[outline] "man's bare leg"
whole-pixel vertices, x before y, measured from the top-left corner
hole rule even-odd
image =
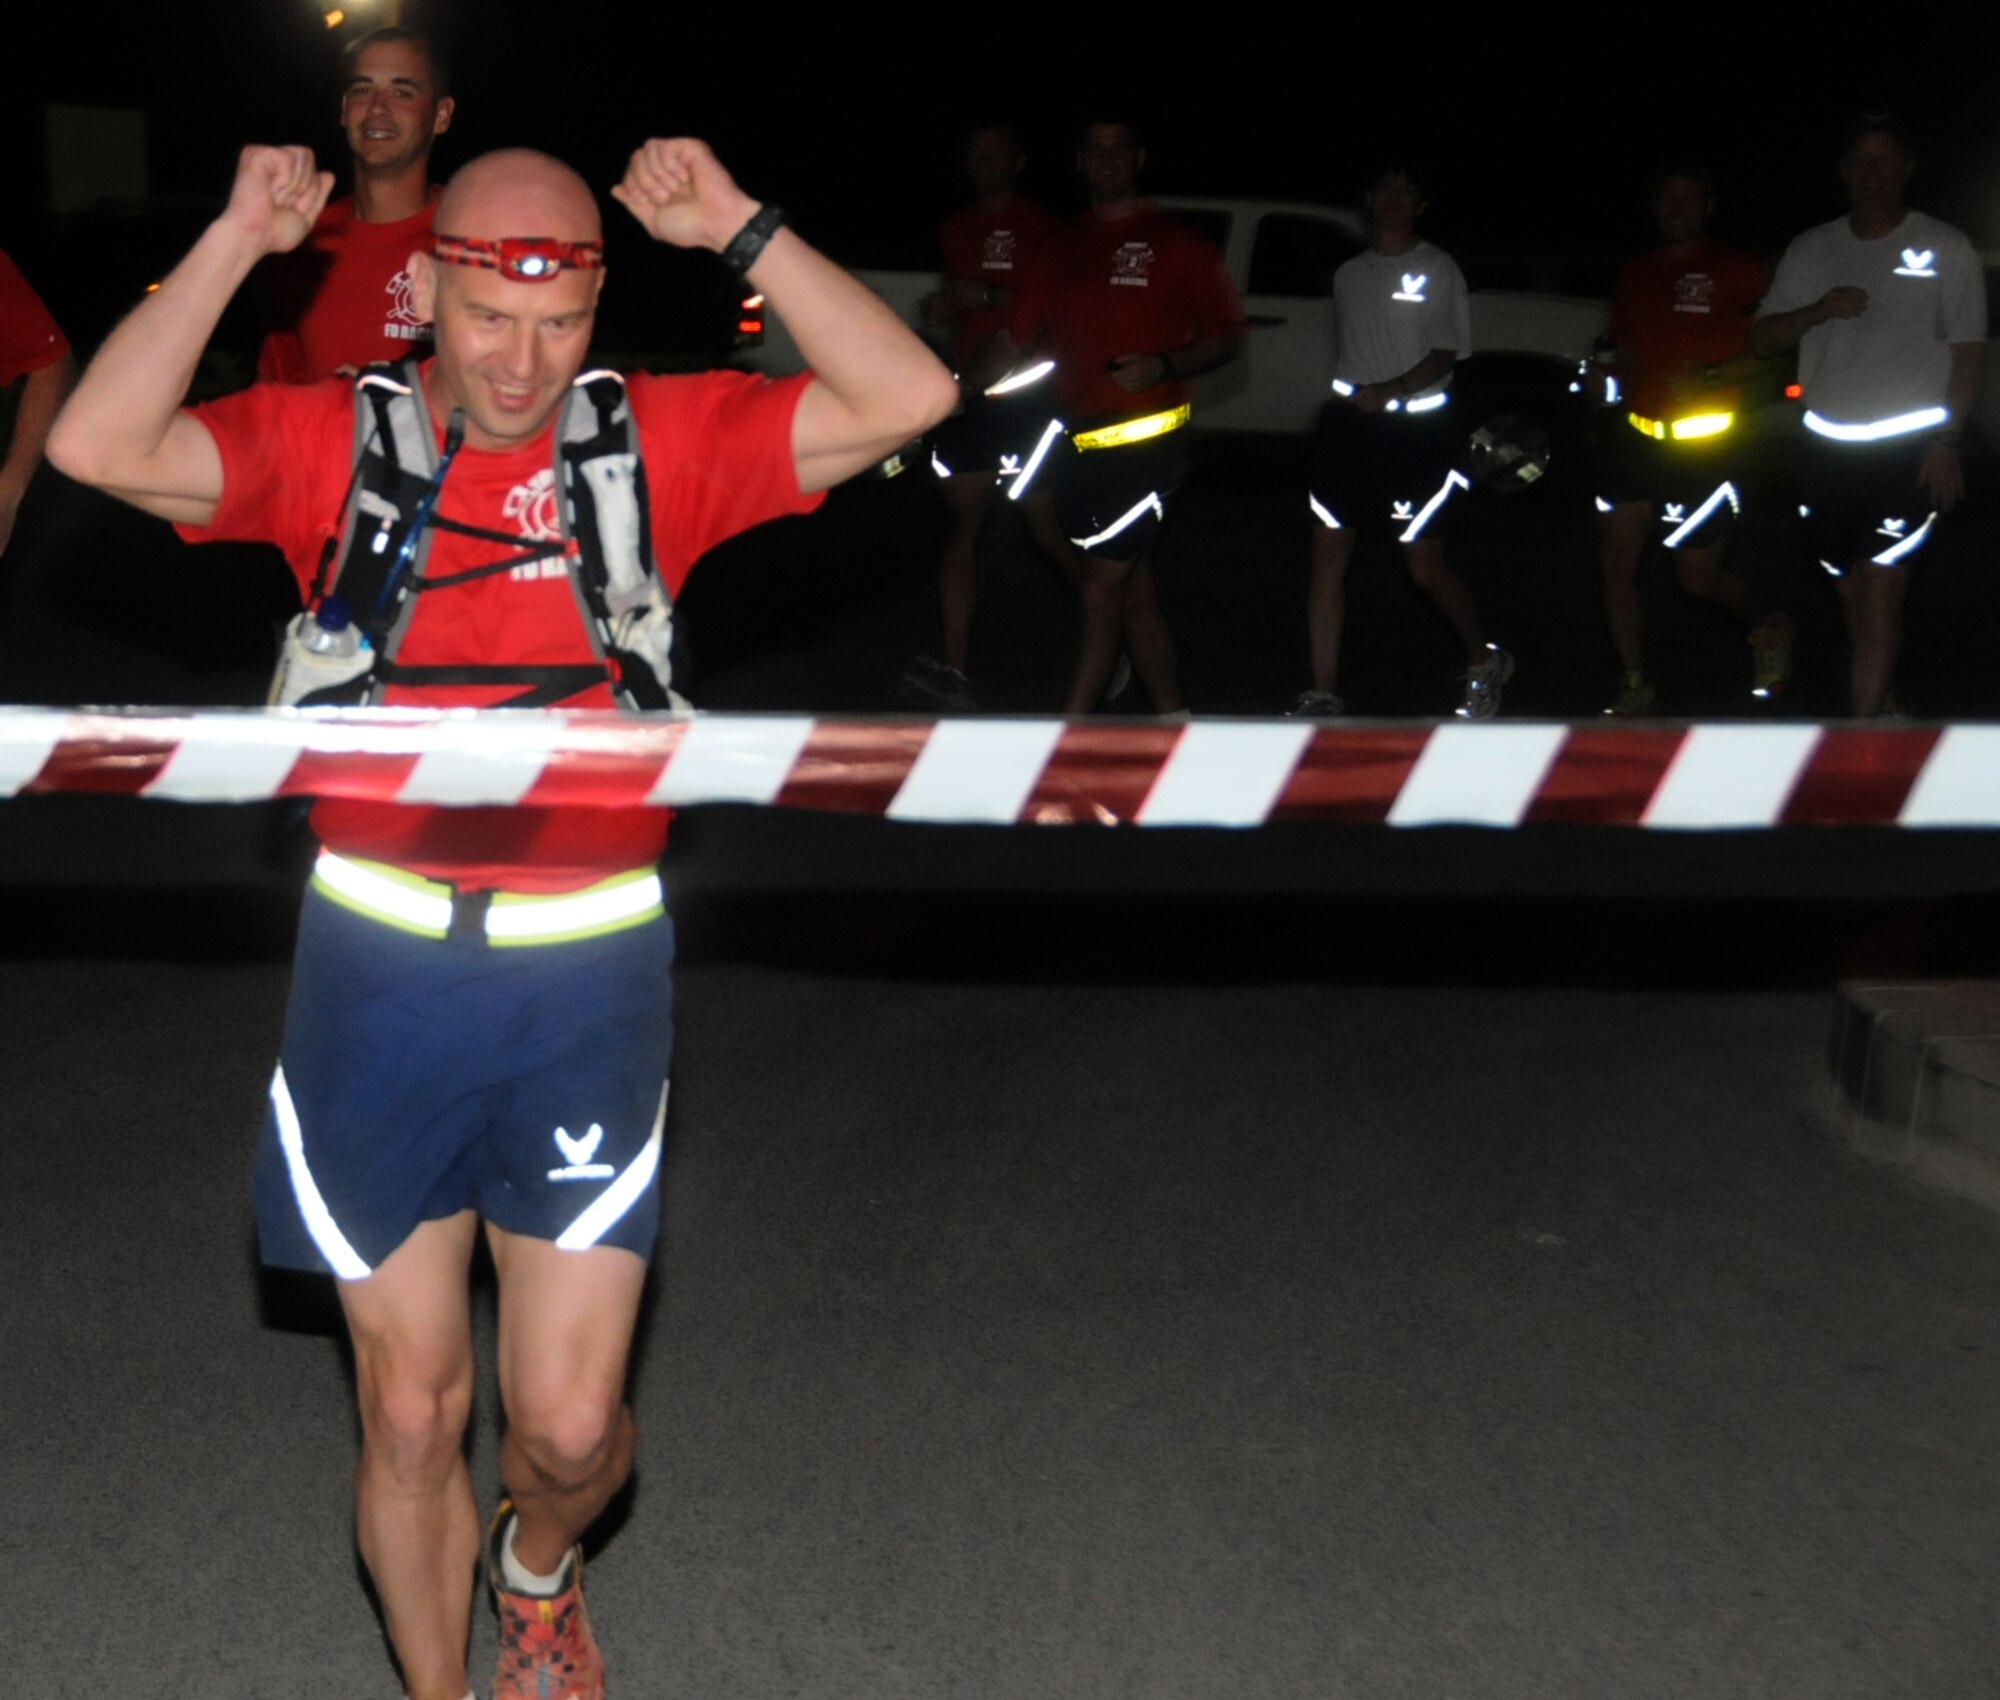
[[[1417,586],[1443,615],[1464,648],[1468,667],[1485,662],[1489,652],[1483,623],[1468,586],[1460,575],[1448,567],[1442,539],[1423,537],[1402,546],[1407,568]]]
[[[996,486],[990,474],[961,474],[943,480],[949,532],[939,562],[938,584],[942,637],[941,661],[962,674],[968,672],[969,640],[976,604],[976,548],[982,525]]]
[[[508,1425],[500,1453],[500,1474],[517,1513],[514,1557],[531,1572],[550,1576],[560,1570],[564,1557],[625,1481],[631,1466],[635,1430],[624,1396],[625,1375],[645,1272],[643,1259],[619,1248],[561,1251],[553,1243],[488,1228],[500,1289],[499,1376]]]
[[[1600,554],[1605,615],[1622,673],[1644,675],[1641,607],[1636,579],[1644,548],[1646,528],[1653,512],[1650,502],[1626,502],[1599,516]]]
[[[1330,694],[1337,690],[1338,664],[1344,634],[1345,578],[1354,547],[1354,532],[1344,529],[1321,527],[1313,531],[1307,595],[1307,633],[1313,690]]]
[[[1126,583],[1123,618],[1124,642],[1134,669],[1149,695],[1157,714],[1178,713],[1185,705],[1179,681],[1177,655],[1171,634],[1158,603],[1150,551],[1136,559]]]
[[[1688,594],[1718,606],[1750,630],[1757,628],[1767,617],[1768,611],[1761,606],[1747,583],[1740,575],[1725,568],[1722,544],[1698,548],[1686,547],[1673,552],[1678,582]]]
[[[338,1287],[354,1348],[363,1444],[355,1480],[357,1541],[375,1587],[411,1700],[464,1700],[473,1577],[481,1542],[479,1518],[461,1447],[471,1405],[473,1371],[467,1278],[476,1220],[470,1212],[422,1225],[366,1279]]]
[[[1850,681],[1851,712],[1860,719],[1881,714],[1890,692],[1900,648],[1903,625],[1903,604],[1907,586],[1907,567],[1899,566],[1881,567],[1868,560],[1854,564],[1839,583],[1852,646]]]
[[[1114,666],[1124,630],[1125,591],[1134,563],[1084,554],[1081,558],[1079,592],[1081,618],[1076,659],[1064,708],[1065,715],[1078,716],[1093,712],[1100,702]]]

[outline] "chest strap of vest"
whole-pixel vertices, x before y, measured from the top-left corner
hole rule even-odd
[[[672,609],[654,559],[644,470],[623,378],[609,371],[588,372],[575,381],[557,413],[552,466],[562,537],[475,567],[431,576],[424,571],[434,533],[444,531],[504,547],[531,541],[437,516],[438,457],[430,414],[414,359],[367,368],[356,381],[354,472],[344,504],[340,534],[323,554],[310,597],[314,606],[337,589],[353,610],[378,659],[370,672],[345,690],[342,701],[373,701],[384,685],[527,685],[527,691],[504,706],[545,706],[610,681],[622,702],[636,708],[686,707],[672,687]],[[466,584],[519,566],[561,557],[596,664],[403,666],[395,660],[420,593]]]

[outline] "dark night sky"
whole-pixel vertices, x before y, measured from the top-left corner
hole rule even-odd
[[[1439,168],[1431,228],[1448,245],[1624,252],[1644,243],[1643,174],[1660,154],[1694,149],[1715,161],[1723,179],[1722,233],[1773,253],[1793,231],[1839,210],[1830,161],[1843,117],[1863,104],[1896,103],[1924,143],[1914,201],[1966,227],[1981,246],[2000,246],[2000,112],[1984,57],[1849,39],[1802,48],[1798,26],[1756,25],[1697,54],[1651,34],[1627,47],[1601,19],[1518,9],[1452,25],[1456,39],[1416,55],[1383,21],[1308,29],[1266,21],[1231,37],[1210,17],[1175,42],[1120,41],[1106,25],[1067,23],[1060,48],[1006,45],[975,57],[960,45],[965,13],[902,6],[843,10],[822,26],[782,29],[754,3],[668,10],[581,0],[529,7],[518,0],[408,0],[406,20],[434,28],[456,68],[461,118],[438,157],[444,168],[486,147],[522,142],[551,148],[606,185],[644,134],[703,133],[753,192],[785,202],[808,235],[857,262],[916,249],[958,194],[954,128],[967,113],[1017,112],[1035,144],[1034,188],[1059,205],[1069,196],[1068,131],[1084,107],[1135,108],[1151,129],[1151,187],[1351,202],[1358,170],[1384,133],[1411,139]],[[332,82],[336,43],[308,0],[210,0],[174,11],[119,3],[57,22],[68,48],[40,58],[44,100],[147,108],[157,193],[220,196],[235,147],[249,139],[313,141],[337,165]],[[33,203],[10,216],[10,246],[61,252]],[[1,121],[36,158],[39,116],[30,101]]]

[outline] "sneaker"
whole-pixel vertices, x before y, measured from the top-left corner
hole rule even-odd
[[[1783,692],[1791,676],[1795,622],[1789,614],[1780,612],[1771,615],[1750,632],[1749,641],[1753,650],[1753,696],[1762,699],[1774,698]]]
[[[1100,700],[1100,706],[1105,705],[1120,697],[1130,687],[1134,676],[1129,654],[1121,650]]]
[[[1288,712],[1289,717],[1322,719],[1340,717],[1344,712],[1344,698],[1329,691],[1310,689],[1301,693]]]
[[[1462,703],[1455,712],[1458,719],[1483,720],[1496,716],[1501,706],[1502,688],[1512,677],[1515,665],[1514,658],[1498,645],[1488,644],[1486,658],[1468,668],[1463,680],[1464,694]]]
[[[1657,704],[1657,692],[1641,673],[1635,671],[1625,673],[1618,697],[1603,712],[1606,717],[1636,717],[1650,714]]]
[[[604,1700],[604,1682],[601,1658],[590,1627],[581,1592],[582,1556],[580,1547],[572,1549],[568,1562],[568,1586],[548,1597],[509,1591],[501,1564],[502,1544],[513,1521],[512,1503],[503,1500],[495,1516],[487,1542],[486,1567],[497,1608],[499,1657],[491,1700]]]
[[[967,712],[977,709],[976,699],[965,672],[919,654],[898,678],[896,688],[899,698],[910,706],[935,712]]]

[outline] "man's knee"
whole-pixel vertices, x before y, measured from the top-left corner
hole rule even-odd
[[[362,1428],[372,1453],[397,1476],[414,1480],[428,1478],[455,1467],[471,1410],[471,1372],[432,1374],[398,1371],[379,1364],[362,1372],[359,1399]]]
[[[1132,571],[1133,562],[1111,560],[1094,555],[1086,557],[1078,591],[1087,610],[1110,614],[1120,606]]]
[[[600,1473],[622,1442],[630,1418],[619,1394],[597,1394],[585,1389],[567,1387],[515,1395],[508,1408],[509,1435],[536,1471],[556,1488],[574,1488],[587,1483]]]
[[[1680,551],[1675,553],[1675,569],[1679,584],[1690,596],[1713,601],[1720,593],[1722,582],[1720,550],[1708,549],[1697,551]]]

